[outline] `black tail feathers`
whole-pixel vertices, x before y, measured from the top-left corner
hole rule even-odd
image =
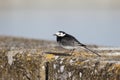
[[[93,53],[100,57],[102,56],[100,55],[96,52],[86,47],[88,46],[84,45],[83,46],[84,48]]]

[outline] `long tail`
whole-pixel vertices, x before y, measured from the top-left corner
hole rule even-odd
[[[93,53],[100,57],[102,56],[100,55],[96,52],[90,49],[85,46],[83,46],[84,48]]]

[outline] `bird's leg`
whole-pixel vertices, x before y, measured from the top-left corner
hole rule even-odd
[[[71,49],[70,52],[71,55],[73,53],[75,49]]]

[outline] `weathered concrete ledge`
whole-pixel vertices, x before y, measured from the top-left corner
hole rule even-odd
[[[55,46],[57,46],[55,42],[50,41],[38,40],[28,39],[9,37],[0,37],[0,80],[120,80],[120,50],[114,51],[116,50],[108,50],[98,51],[99,53],[102,57],[98,57],[95,55],[90,53],[90,52],[83,50],[77,50],[71,55],[65,50],[58,47]],[[115,54],[113,53],[117,53],[117,55]]]

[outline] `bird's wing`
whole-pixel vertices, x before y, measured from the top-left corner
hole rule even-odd
[[[79,45],[77,46],[82,46],[86,47],[86,45],[81,43],[75,38],[76,45],[77,44]]]
[[[74,39],[74,44],[78,46],[86,46],[86,45],[79,42],[75,37],[71,36],[72,39]]]
[[[79,42],[76,38],[71,35],[69,35],[65,36],[63,39],[62,37],[61,43],[62,41],[63,45],[76,46],[85,46],[85,45]]]
[[[73,46],[74,45],[74,41],[75,40],[71,39],[71,37],[66,36],[62,38],[61,41],[62,45],[67,46]]]

